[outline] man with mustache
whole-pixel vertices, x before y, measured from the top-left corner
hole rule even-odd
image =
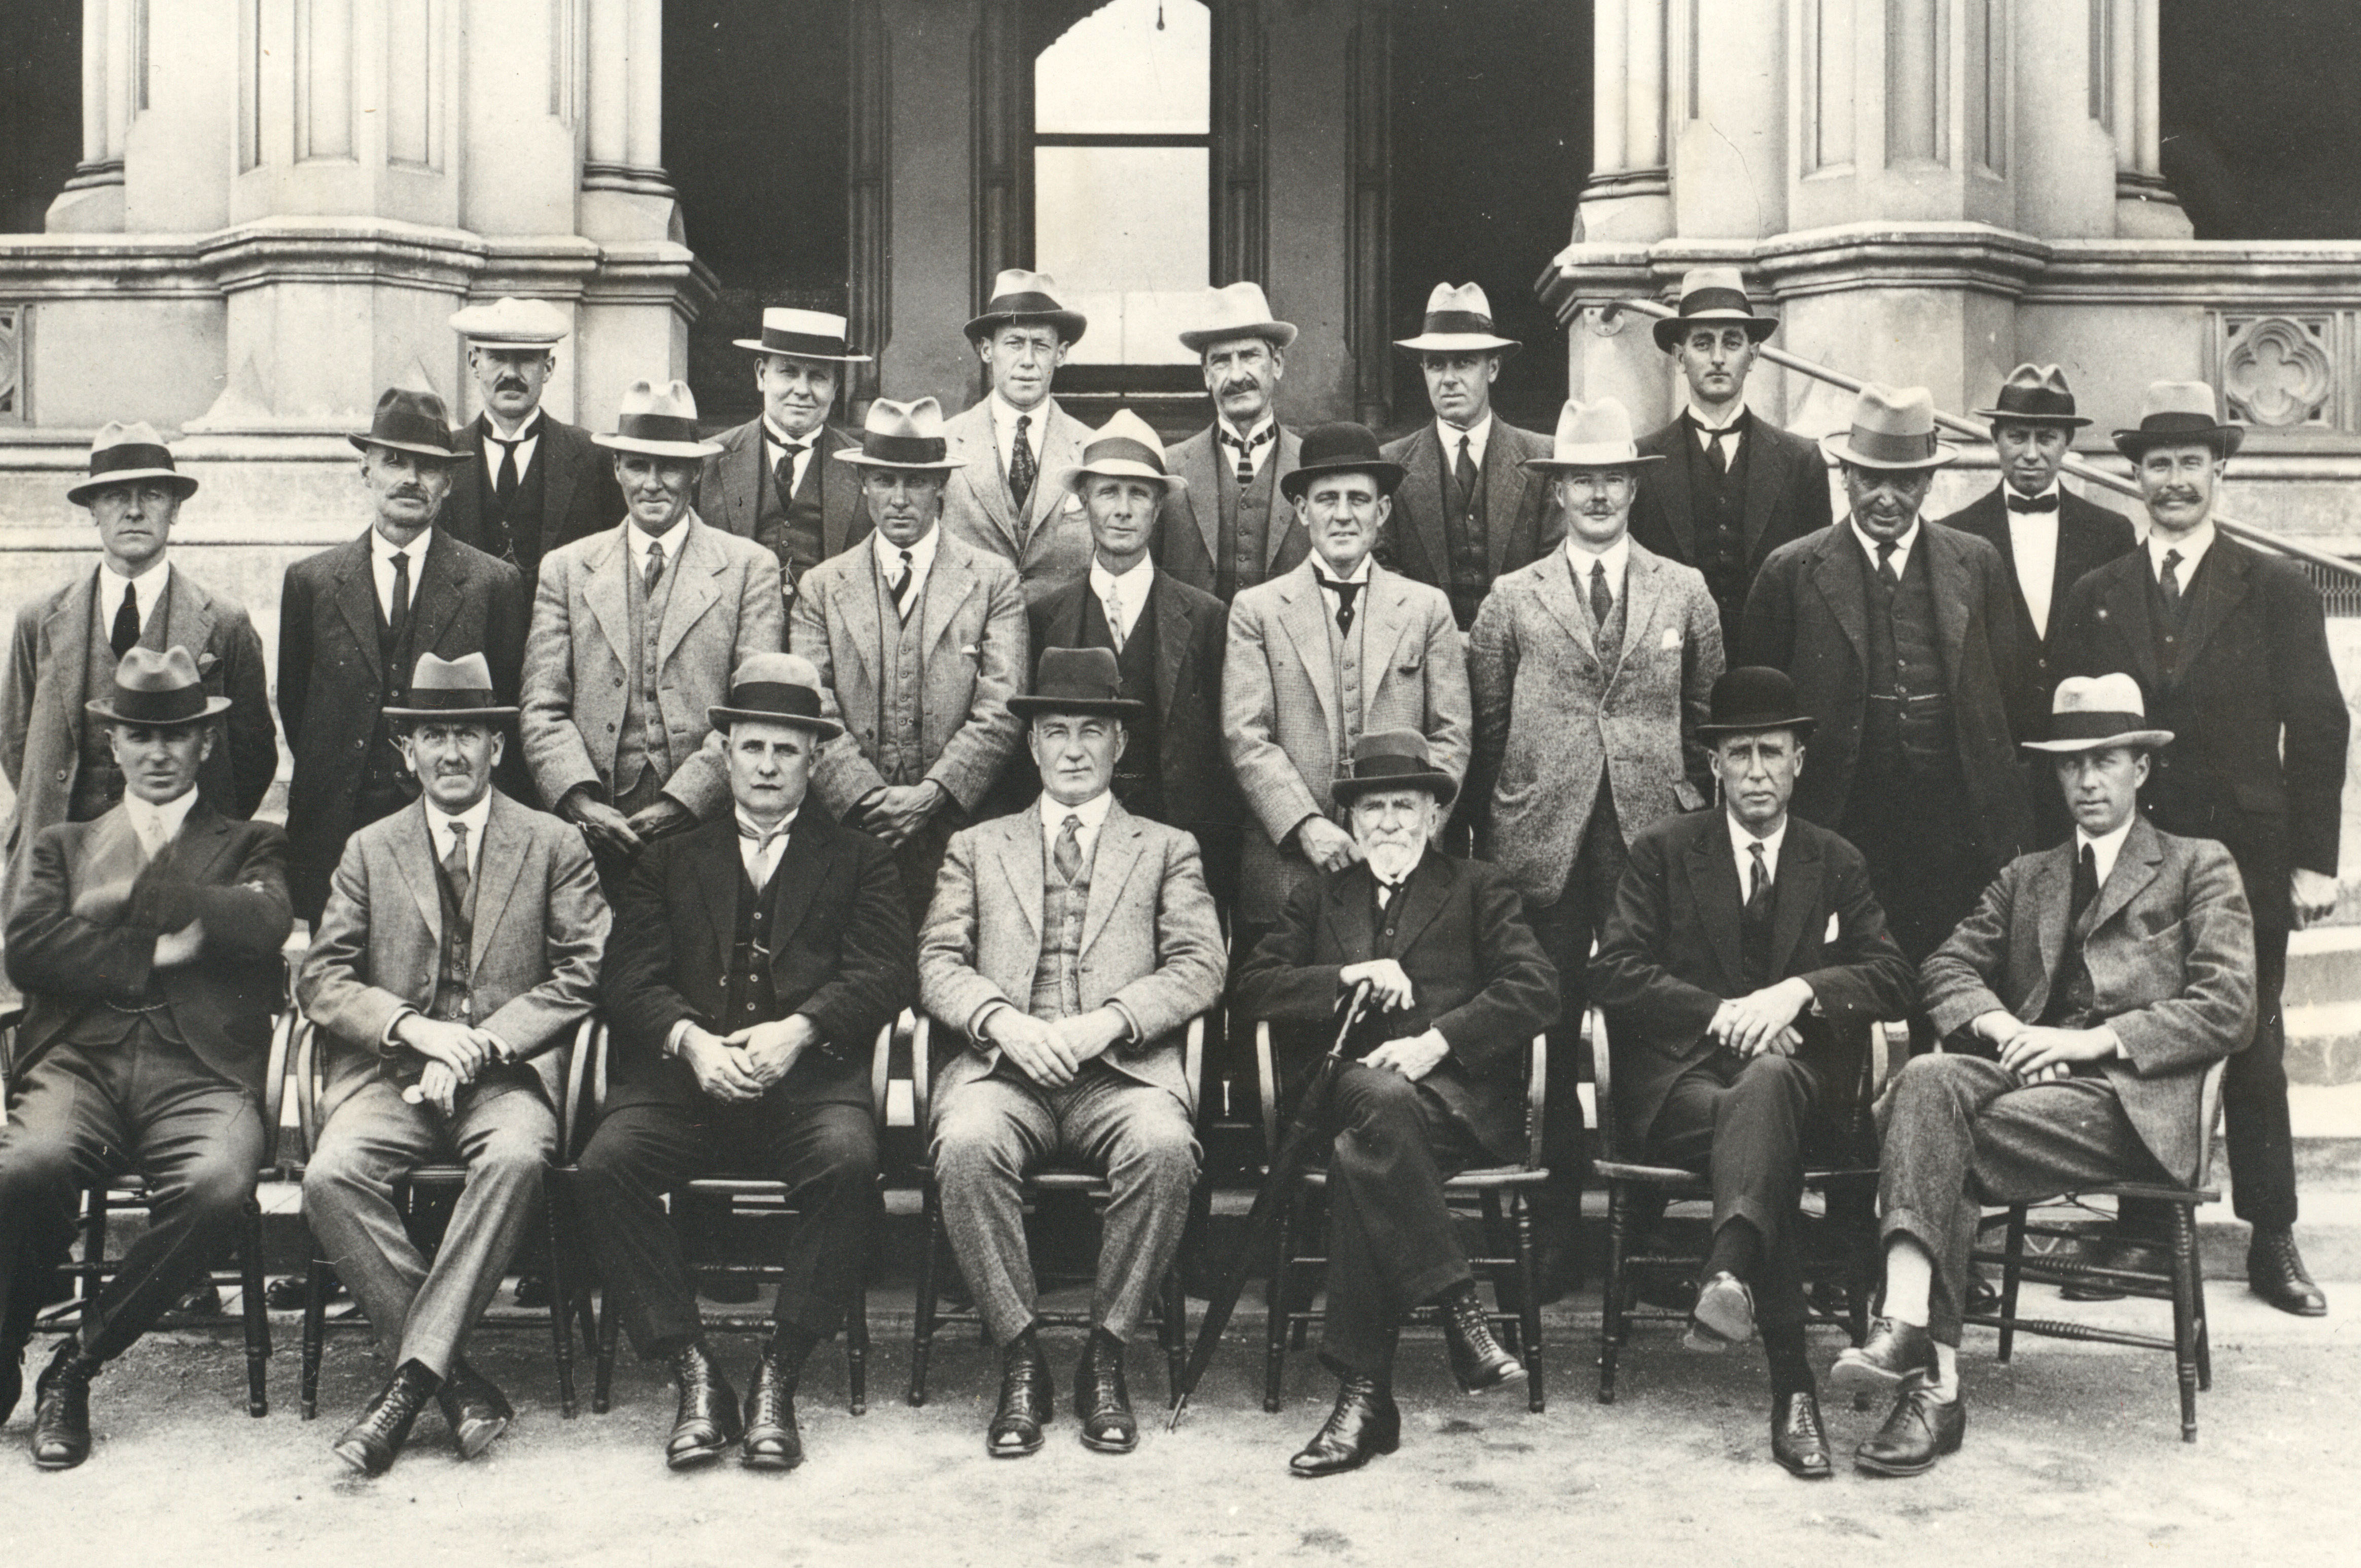
[[[1277,487],[1300,461],[1301,435],[1277,420],[1274,397],[1298,329],[1275,317],[1258,283],[1243,281],[1212,291],[1201,323],[1178,334],[1182,344],[1199,356],[1203,381],[1215,410],[1215,422],[1170,449],[1170,467],[1184,483],[1165,496],[1156,544],[1158,564],[1170,577],[1229,603],[1238,591],[1293,569],[1309,551],[1308,538]]]
[[[850,345],[846,320],[840,314],[792,307],[764,309],[759,337],[732,341],[755,356],[754,380],[764,405],[758,418],[715,436],[721,450],[704,463],[698,489],[699,506],[714,525],[763,544],[777,556],[790,598],[806,572],[865,537],[872,527],[855,469],[832,461],[835,453],[858,444],[858,437],[828,420],[851,366],[871,362]]]

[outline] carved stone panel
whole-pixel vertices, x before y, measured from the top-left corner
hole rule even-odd
[[[2220,381],[2231,417],[2260,429],[2278,431],[2332,430],[2338,426],[2335,321],[2333,315],[2304,316],[2277,314],[2245,317],[2225,315],[2221,318]]]
[[[0,424],[19,424],[27,422],[27,345],[29,306],[0,304]]]

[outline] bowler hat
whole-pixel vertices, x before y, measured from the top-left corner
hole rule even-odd
[[[1784,729],[1794,731],[1800,740],[1809,735],[1816,722],[1812,716],[1801,710],[1794,683],[1784,671],[1767,666],[1738,666],[1726,671],[1715,680],[1709,697],[1709,721],[1695,727],[1699,737],[1709,740],[1728,735]]]
[[[545,301],[503,297],[493,302],[472,304],[451,314],[447,323],[475,348],[515,350],[551,349],[571,333],[566,313]]]
[[[493,721],[515,718],[519,707],[499,703],[487,658],[482,652],[470,652],[456,660],[445,660],[430,652],[422,655],[415,665],[404,704],[386,704],[381,711],[387,718],[397,721]]]
[[[1938,439],[1932,395],[1926,388],[1895,389],[1873,382],[1865,384],[1857,397],[1849,432],[1822,438],[1823,452],[1842,464],[1883,470],[1926,469],[1947,465],[1957,455],[1955,449],[1942,445]]]
[[[171,486],[183,501],[199,488],[197,479],[177,472],[171,453],[154,428],[144,422],[111,422],[102,428],[93,441],[88,463],[89,477],[67,491],[70,503],[87,506],[91,498],[107,487],[151,479],[161,480]]]
[[[1349,422],[1335,422],[1313,427],[1302,435],[1298,466],[1279,478],[1279,487],[1288,500],[1299,500],[1310,482],[1324,475],[1345,472],[1367,473],[1377,483],[1382,495],[1391,495],[1406,474],[1402,466],[1384,458],[1375,434],[1364,425]]]
[[[1396,341],[1396,346],[1415,353],[1497,353],[1505,356],[1522,346],[1520,342],[1498,334],[1487,294],[1478,284],[1454,285],[1438,282],[1429,295],[1419,335]]]
[[[736,719],[785,724],[809,731],[824,740],[843,733],[841,725],[822,717],[823,704],[818,671],[807,658],[786,652],[765,652],[748,655],[733,674],[727,702],[708,707],[708,719],[713,729],[726,732]]]
[[[2158,445],[2202,443],[2212,446],[2221,460],[2235,455],[2243,442],[2244,428],[2219,422],[2213,388],[2202,381],[2157,381],[2147,388],[2137,427],[2113,433],[2116,449],[2136,463],[2147,450]]]
[[[403,451],[447,464],[459,462],[468,455],[459,447],[449,422],[446,407],[436,392],[397,388],[389,388],[378,400],[369,432],[347,437],[356,449],[366,452],[374,446]]]
[[[2163,747],[2175,738],[2170,730],[2147,727],[2143,696],[2136,680],[2128,674],[2117,673],[2094,677],[2072,676],[2060,682],[2054,695],[2048,740],[2021,742],[2026,750],[2052,753],[2070,753],[2118,746]]]
[[[762,313],[761,332],[756,339],[733,339],[734,345],[766,355],[784,355],[800,358],[849,363],[868,363],[871,356],[855,352],[850,345],[847,319],[841,314],[795,308],[767,308]]]
[[[861,446],[840,448],[834,455],[836,460],[859,466],[946,474],[965,466],[963,460],[949,456],[940,404],[931,396],[903,403],[881,397],[873,400],[865,416]]]
[[[1431,793],[1440,805],[1447,805],[1455,798],[1458,785],[1452,776],[1433,765],[1426,738],[1415,729],[1394,729],[1366,733],[1352,746],[1350,775],[1334,780],[1331,794],[1338,805],[1346,806],[1365,794],[1404,789],[1422,789]]]
[[[1092,434],[1083,447],[1082,463],[1059,469],[1054,479],[1059,489],[1079,493],[1082,480],[1093,476],[1145,480],[1158,485],[1166,495],[1186,491],[1186,480],[1167,469],[1165,449],[1153,429],[1128,409],[1118,409],[1105,426]]]
[[[1299,333],[1295,324],[1277,320],[1259,284],[1246,280],[1208,291],[1206,311],[1198,325],[1177,334],[1183,346],[1199,355],[1216,343],[1253,337],[1264,339],[1282,352],[1294,342]]]
[[[2060,366],[2026,363],[2014,368],[2004,382],[1994,406],[1974,411],[1977,416],[1997,422],[2005,420],[2018,423],[2078,428],[2090,425],[2092,420],[2077,414],[2075,400]]]
[[[1067,345],[1078,342],[1087,329],[1086,316],[1064,307],[1057,296],[1057,283],[1049,274],[1013,269],[1001,271],[994,281],[993,295],[982,313],[969,321],[963,332],[972,342],[978,342],[1010,322],[1038,321],[1049,323]]]
[[[1741,326],[1752,342],[1760,344],[1777,329],[1778,319],[1755,314],[1738,268],[1710,267],[1688,269],[1683,276],[1675,316],[1655,320],[1652,333],[1659,348],[1670,353],[1692,326],[1703,323],[1730,323]]]
[[[685,382],[675,379],[660,388],[645,379],[634,382],[625,393],[619,407],[615,433],[592,435],[593,442],[603,448],[624,453],[681,460],[700,460],[723,450],[719,443],[699,439],[697,428],[697,414],[693,395]]]
[[[226,696],[211,696],[204,691],[196,662],[187,648],[176,644],[159,652],[135,644],[118,663],[110,696],[84,703],[86,716],[98,722],[167,728],[175,728],[206,721],[226,711],[232,704]]]
[[[1146,704],[1120,696],[1121,674],[1115,652],[1105,647],[1052,648],[1042,651],[1031,695],[1010,697],[1006,702],[1011,712],[1026,721],[1046,713],[1137,718],[1146,716]]]
[[[1571,399],[1561,409],[1550,455],[1522,459],[1521,466],[1529,469],[1576,469],[1630,466],[1664,460],[1663,455],[1638,452],[1628,409],[1618,400],[1608,396],[1587,403]]]

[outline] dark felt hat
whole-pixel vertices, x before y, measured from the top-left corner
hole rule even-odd
[[[1367,473],[1376,480],[1382,494],[1390,496],[1404,477],[1405,467],[1383,457],[1377,436],[1366,426],[1347,422],[1315,426],[1302,435],[1299,466],[1279,480],[1279,490],[1290,501],[1298,500],[1312,480],[1327,474],[1353,472]]]
[[[1025,721],[1044,714],[1099,716],[1133,719],[1145,716],[1146,704],[1120,696],[1121,674],[1115,652],[1105,647],[1086,648],[1047,648],[1040,656],[1032,694],[1008,698],[1008,709]]]
[[[1426,738],[1417,730],[1400,729],[1367,732],[1353,745],[1350,775],[1333,782],[1332,795],[1338,805],[1346,806],[1368,793],[1406,789],[1422,789],[1432,793],[1439,804],[1448,805],[1457,794],[1457,781],[1433,765]]]
[[[1807,737],[1815,725],[1814,718],[1801,710],[1793,681],[1783,670],[1765,666],[1740,666],[1726,671],[1714,683],[1709,698],[1709,722],[1697,726],[1697,733],[1708,740],[1726,735],[1784,729],[1794,730],[1799,738]]]

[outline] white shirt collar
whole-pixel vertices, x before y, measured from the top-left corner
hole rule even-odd
[[[1488,448],[1489,432],[1493,424],[1493,417],[1488,411],[1482,419],[1464,430],[1438,417],[1435,426],[1447,467],[1455,462],[1460,441],[1463,436],[1468,439],[1471,461],[1480,469]]]
[[[1774,883],[1778,874],[1778,863],[1785,835],[1792,821],[1792,816],[1784,817],[1777,829],[1759,839],[1725,809],[1724,814],[1739,878],[1740,896],[1744,901],[1751,883],[1752,860],[1750,846],[1758,843],[1763,846],[1766,873]]]
[[[1077,832],[1084,864],[1089,864],[1094,853],[1095,840],[1115,802],[1111,789],[1103,791],[1091,800],[1072,806],[1059,804],[1045,789],[1038,798],[1041,817],[1046,865],[1054,854],[1055,845],[1069,814],[1081,818]]]
[[[514,436],[502,435],[489,411],[484,415],[483,427],[484,439],[488,450],[495,454],[500,449],[489,444],[494,441],[519,444],[519,455],[522,462],[527,450],[539,438],[544,411],[536,405]]]
[[[1896,577],[1906,570],[1909,558],[1921,528],[1921,520],[1914,518],[1910,525],[1893,543],[1894,548],[1892,563]],[[1873,571],[1877,565],[1880,542],[1862,530],[1858,522],[1849,517],[1847,522],[1867,556],[1869,567]]]
[[[2058,497],[2062,508],[2062,482],[2055,477],[2045,489],[2027,498],[2004,477],[2000,486],[2004,510],[2009,510],[2012,519],[2049,517],[2055,513],[2021,513],[2006,507],[2010,498],[2024,499],[2038,499],[2044,497]]]
[[[406,554],[411,561],[413,589],[414,594],[417,571],[432,541],[434,530],[431,525],[416,535],[408,544],[396,546],[373,526],[369,533],[373,560],[390,573],[395,554]]]
[[[1579,543],[1576,535],[1569,530],[1564,547],[1578,589],[1587,593],[1594,565],[1604,565],[1611,594],[1620,600],[1627,572],[1631,541],[1628,532],[1604,551],[1593,552]]]
[[[1115,593],[1124,625],[1118,629],[1126,639],[1137,620],[1154,580],[1155,571],[1152,551],[1132,568],[1119,575],[1109,572],[1094,554],[1088,574],[1091,592],[1104,603],[1112,588]]]
[[[1027,427],[1027,444],[1038,459],[1041,450],[1052,401],[1046,395],[1041,402],[1029,411],[1021,411],[1007,401],[995,387],[988,399],[996,436],[1004,448],[1013,444],[1018,418],[1026,418],[1031,421]]]
[[[425,808],[433,850],[438,862],[449,854],[452,839],[452,824],[459,823],[467,826],[467,852],[471,878],[479,863],[483,841],[491,809],[492,793],[488,789],[483,796],[466,811],[454,815],[444,811],[429,798],[422,796],[421,803]]]
[[[2149,562],[2151,580],[2160,582],[2163,567],[2163,556],[2169,551],[2177,552],[2180,558],[2176,566],[2176,582],[2184,593],[2189,587],[2198,565],[2214,541],[2216,531],[2211,517],[2179,541],[2168,541],[2151,526],[2146,541]]]
[[[120,609],[126,590],[137,584],[137,612],[143,631],[169,590],[170,568],[169,558],[135,579],[124,576],[102,555],[97,581],[98,605],[104,620],[109,628]]]
[[[792,447],[814,447],[824,429],[824,425],[801,437],[792,436],[785,433],[766,411],[760,417],[766,441],[773,445],[782,448]]]
[[[1275,424],[1275,413],[1267,410],[1249,430],[1241,431],[1224,414],[1216,413],[1216,424],[1234,440],[1252,442],[1265,431],[1270,429]],[[1276,444],[1275,433],[1271,442],[1263,444]]]
[[[937,552],[941,533],[941,527],[939,521],[918,541],[908,547],[913,571],[922,578],[928,573]],[[873,547],[878,568],[889,582],[899,576],[902,569],[902,548],[890,543],[881,531],[872,532]]]
[[[750,880],[757,889],[765,886],[777,868],[800,809],[799,806],[786,813],[766,839],[761,828],[740,808],[733,808],[741,861]]]
[[[129,821],[146,851],[152,858],[176,838],[198,798],[198,791],[193,785],[178,797],[158,806],[126,791],[121,801]]]
[[[2076,832],[2078,860],[2081,847],[2088,846],[2092,850],[2098,887],[2103,888],[2132,828],[2137,818],[2136,811],[2116,829],[2102,837],[2092,838],[2078,827]]]
[[[1363,557],[1353,573],[1342,578],[1336,577],[1323,558],[1314,551],[1307,558],[1317,578],[1323,580],[1367,584],[1369,580],[1376,554],[1373,550]]]
[[[1733,433],[1735,428],[1745,417],[1748,408],[1741,398],[1737,400],[1726,416],[1717,422],[1709,419],[1702,408],[1692,402],[1686,406],[1686,411],[1689,420],[1699,428],[1701,433],[1708,437]]]
[[[644,531],[634,520],[627,520],[625,526],[627,543],[635,569],[643,573],[651,545],[657,543],[657,537]],[[686,542],[691,514],[686,513],[662,538],[667,569],[677,562]]]

